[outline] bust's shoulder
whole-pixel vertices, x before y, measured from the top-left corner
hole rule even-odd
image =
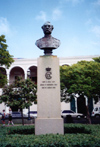
[[[52,38],[52,39],[60,41],[60,40],[53,37]]]
[[[43,40],[43,38],[39,38],[41,39],[36,40],[36,44],[37,43]]]
[[[41,49],[44,48],[50,48],[55,49],[59,47],[60,45],[60,40],[57,39],[51,36],[52,37],[46,37],[48,38],[45,37],[38,39],[35,44],[37,44],[35,45]]]
[[[60,42],[60,40],[53,37],[52,36],[52,40],[56,42]]]

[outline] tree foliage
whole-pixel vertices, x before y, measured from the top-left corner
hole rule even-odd
[[[97,101],[100,96],[100,63],[93,61],[81,61],[76,64],[71,65],[73,66],[62,66],[61,69],[61,90],[66,89],[65,93],[66,93],[71,96],[72,95],[76,95],[77,93],[78,97],[82,96],[86,96],[88,98],[94,98],[95,101]]]
[[[14,62],[13,58],[11,57],[14,57],[10,55],[8,50],[7,49],[8,45],[6,43],[5,35],[1,35],[0,38],[0,63],[1,67],[3,65],[5,65],[8,69],[12,63],[13,62]]]
[[[94,60],[96,61],[81,61],[76,64],[74,64],[71,66],[66,66],[66,65],[61,67],[60,70],[61,70],[60,74],[61,84],[61,94],[62,100],[66,102],[68,100],[72,101],[71,100],[73,97],[80,98],[82,99],[86,97],[88,98],[88,105],[89,106],[84,106],[84,113],[87,117],[89,123],[91,123],[91,121],[89,111],[90,107],[87,107],[90,106],[90,102],[93,97],[96,103],[99,100],[100,96],[100,63],[98,62],[99,58],[97,59]],[[91,109],[90,112],[91,114]]]
[[[3,87],[7,82],[7,77],[5,73],[5,69],[4,68],[0,68],[0,87]]]
[[[9,68],[12,63],[13,61],[14,63],[14,61],[11,55],[10,55],[8,50],[7,49],[8,45],[6,43],[5,35],[1,35],[0,38],[0,66],[6,65],[4,66],[7,68]],[[2,70],[0,70],[0,87],[3,87],[7,82],[7,76],[3,74]]]
[[[100,57],[95,57],[97,58],[93,58],[94,61],[100,63]]]
[[[36,85],[29,79],[23,80],[19,78],[14,82],[14,83],[3,88],[3,92],[1,98],[0,96],[0,100],[1,104],[3,102],[8,106],[12,107],[13,106],[18,106],[19,109],[22,109],[27,108],[32,105],[32,102],[35,102],[36,104],[37,100],[36,94],[37,90]]]

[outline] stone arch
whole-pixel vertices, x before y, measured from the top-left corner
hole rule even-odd
[[[35,82],[37,85],[37,66],[31,66],[29,67],[30,71],[30,76],[31,80]]]
[[[15,81],[17,77],[22,77],[22,79],[25,79],[25,75],[24,71],[21,67],[17,66],[15,67],[14,67],[10,70],[9,79],[9,84],[11,84]]]
[[[0,73],[6,76],[7,76],[7,73],[5,68],[1,67],[0,68]],[[3,86],[0,87],[1,89],[2,87]]]

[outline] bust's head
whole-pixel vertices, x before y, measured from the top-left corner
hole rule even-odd
[[[53,25],[51,25],[51,24],[48,20],[42,27],[43,31],[45,35],[47,34],[51,34],[53,29],[54,29]]]

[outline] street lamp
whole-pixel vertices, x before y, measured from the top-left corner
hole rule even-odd
[[[28,112],[28,120],[32,119],[30,117],[30,107],[29,105]],[[27,72],[27,77],[30,78],[30,69],[28,69]]]

